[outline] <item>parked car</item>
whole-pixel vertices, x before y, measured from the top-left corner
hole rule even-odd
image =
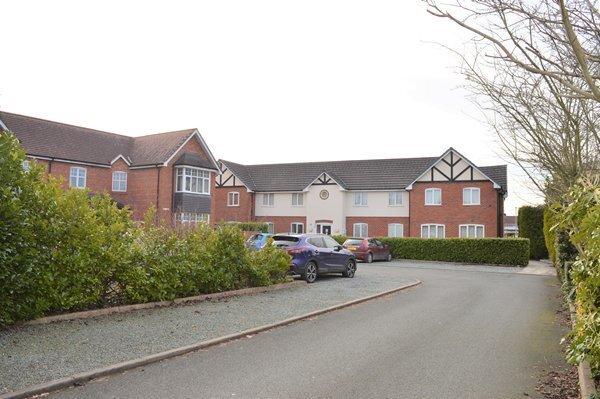
[[[273,234],[263,233],[258,233],[251,236],[251,237],[246,240],[246,245],[249,249],[258,250],[262,249],[267,243],[269,238],[273,236]]]
[[[356,259],[361,260],[367,263],[371,263],[376,260],[392,261],[392,255],[389,246],[374,238],[348,238],[343,244],[344,248],[349,250],[355,255]]]
[[[287,235],[273,235],[274,245],[286,250],[292,257],[292,262],[291,269],[292,273],[301,275],[308,283],[314,282],[318,276],[327,273],[340,273],[345,277],[353,278],[356,271],[356,260],[353,253],[345,249],[332,238],[328,235],[312,234],[291,234]]]

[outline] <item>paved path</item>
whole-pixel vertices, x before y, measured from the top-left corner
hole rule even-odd
[[[252,328],[398,287],[408,282],[410,278],[405,273],[397,273],[392,269],[377,273],[364,273],[360,264],[355,279],[348,279],[337,276],[326,277],[318,284],[306,285],[296,288],[212,302],[205,302],[184,306],[144,310],[89,319],[28,326],[0,331],[0,393],[48,381],[97,368]]]
[[[537,397],[534,387],[546,367],[564,363],[558,341],[564,332],[555,323],[555,311],[560,300],[557,278],[522,274],[498,269],[477,267],[456,270],[431,264],[409,265],[402,262],[394,264],[365,265],[362,272],[367,274],[418,278],[424,282],[422,286],[223,345],[144,367],[49,395],[53,398],[257,398],[261,397],[310,398],[510,398]],[[325,287],[328,281],[317,282]]]

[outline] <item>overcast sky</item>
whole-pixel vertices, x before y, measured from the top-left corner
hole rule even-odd
[[[456,72],[457,58],[433,41],[460,49],[468,37],[456,27],[427,14],[420,0],[386,1],[284,1],[115,1],[0,1],[2,32],[0,72],[0,109],[132,136],[197,126],[216,157],[241,163],[261,163],[425,156],[439,156],[451,145],[479,166],[508,163],[462,86],[463,80]],[[512,215],[517,205],[540,202],[516,167],[509,167],[509,194],[505,211]]]

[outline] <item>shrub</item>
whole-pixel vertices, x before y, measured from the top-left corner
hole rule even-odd
[[[247,221],[249,222],[220,222],[218,226],[234,226],[242,231],[247,232],[257,232],[268,233],[268,227],[267,223],[259,222]]]
[[[555,213],[552,207],[546,207],[543,212],[543,231],[545,244],[548,252],[549,258],[554,265],[556,258],[556,222],[554,221]]]
[[[344,235],[332,235],[331,237],[335,240],[341,245],[346,241],[348,237]]]
[[[518,219],[519,237],[530,239],[530,259],[535,259],[537,260],[546,258],[548,255],[548,251],[545,243],[543,229],[543,218],[544,208],[540,206],[536,207],[529,206],[525,206],[518,209]]]
[[[529,240],[520,238],[494,238],[472,239],[457,238],[437,239],[407,238],[394,238],[384,237],[379,239],[390,246],[393,258],[424,260],[507,265],[522,266],[527,265],[529,258]]]

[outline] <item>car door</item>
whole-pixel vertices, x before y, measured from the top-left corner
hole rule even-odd
[[[377,259],[380,260],[385,260],[387,257],[387,253],[384,244],[380,241],[376,239],[375,238],[374,243],[377,249]]]
[[[307,239],[307,242],[316,247],[314,251],[314,257],[318,264],[319,272],[328,272],[330,268],[329,264],[330,260],[331,251],[326,245],[322,237],[318,236],[319,237],[311,237]]]
[[[345,271],[345,264],[349,256],[340,250],[341,247],[339,243],[329,236],[324,236],[323,239],[330,252],[329,251],[329,255],[330,263],[329,262],[330,271],[335,272]]]
[[[369,252],[371,252],[373,257],[373,260],[379,260],[381,255],[380,254],[380,249],[377,244],[375,239],[368,239],[368,244]]]

